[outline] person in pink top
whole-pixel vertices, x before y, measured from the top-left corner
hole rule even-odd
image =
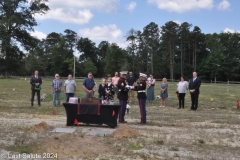
[[[118,87],[117,87],[119,79],[120,79],[118,75],[118,72],[115,72],[115,76],[113,77],[112,78],[112,82],[114,86],[114,87],[115,96],[117,97],[118,93]]]

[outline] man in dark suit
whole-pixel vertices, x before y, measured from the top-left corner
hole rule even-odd
[[[197,73],[195,72],[193,72],[193,77],[191,80],[190,78],[189,87],[191,98],[191,109],[189,110],[193,110],[196,111],[198,107],[198,99],[200,91],[199,90],[201,83],[201,82],[200,78],[197,77]]]
[[[33,108],[34,97],[36,92],[37,92],[38,106],[41,106],[40,99],[40,93],[42,81],[42,78],[38,75],[38,71],[37,70],[34,72],[34,76],[31,77],[30,81],[32,93],[31,100],[31,105]]]

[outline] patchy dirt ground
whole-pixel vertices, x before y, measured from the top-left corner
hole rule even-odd
[[[138,117],[138,105],[133,105],[130,113],[126,115],[127,124],[120,124],[114,129],[103,126],[76,126],[66,127],[66,117],[61,115],[35,115],[6,113],[0,118],[1,130],[0,134],[1,138],[1,155],[4,155],[6,159],[12,159],[5,155],[14,155],[26,153],[32,153],[42,155],[43,153],[56,154],[58,158],[54,157],[51,159],[240,159],[239,146],[240,148],[240,125],[238,125],[239,116],[232,114],[229,118],[229,113],[211,111],[210,116],[208,110],[205,111],[193,112],[186,110],[181,110],[177,112],[175,108],[161,108],[160,112],[156,113],[160,109],[156,106],[149,106],[148,113],[148,125],[137,125],[138,119],[133,117]],[[56,128],[73,128],[77,130],[72,133],[61,133],[51,132]],[[90,135],[89,132],[98,130],[110,133],[103,136],[99,135]]]

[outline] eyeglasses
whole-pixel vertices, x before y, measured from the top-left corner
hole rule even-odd
[[[91,76],[93,75],[88,75]]]

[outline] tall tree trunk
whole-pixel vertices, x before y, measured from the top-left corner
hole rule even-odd
[[[184,71],[185,59],[185,43],[183,43],[183,48],[182,61],[182,68]],[[184,75],[184,72],[181,74]]]
[[[195,63],[194,70],[195,72],[196,70],[196,59],[197,47],[196,42],[195,45],[195,54],[194,59],[195,57],[195,62],[194,65]]]
[[[188,68],[188,74],[190,74],[192,72],[190,71],[191,67],[190,69],[191,64],[190,51],[190,45],[189,48],[189,54],[188,52],[189,57],[187,58],[189,58],[188,63],[189,61],[189,68],[188,66],[189,70]]]
[[[195,60],[195,56],[194,51],[195,53],[195,46],[193,42],[193,46],[192,55],[193,55],[192,60],[192,68],[194,72],[194,68],[195,64],[194,65]]]
[[[11,54],[10,50],[10,46],[11,38],[10,37],[6,37],[5,39],[5,43],[4,41],[2,46],[4,46],[4,50],[3,50],[5,53],[5,73],[6,79],[9,75],[9,71],[10,61],[10,56],[11,58],[10,54]]]
[[[170,78],[172,82],[173,80],[173,50],[171,44],[171,42],[169,42],[169,47],[170,51],[169,54],[170,52],[169,58],[170,56]]]
[[[153,74],[153,47],[151,50],[151,74]]]
[[[182,43],[182,39],[181,37],[181,75],[183,75],[183,55],[182,57],[183,53],[182,54],[183,51]]]

